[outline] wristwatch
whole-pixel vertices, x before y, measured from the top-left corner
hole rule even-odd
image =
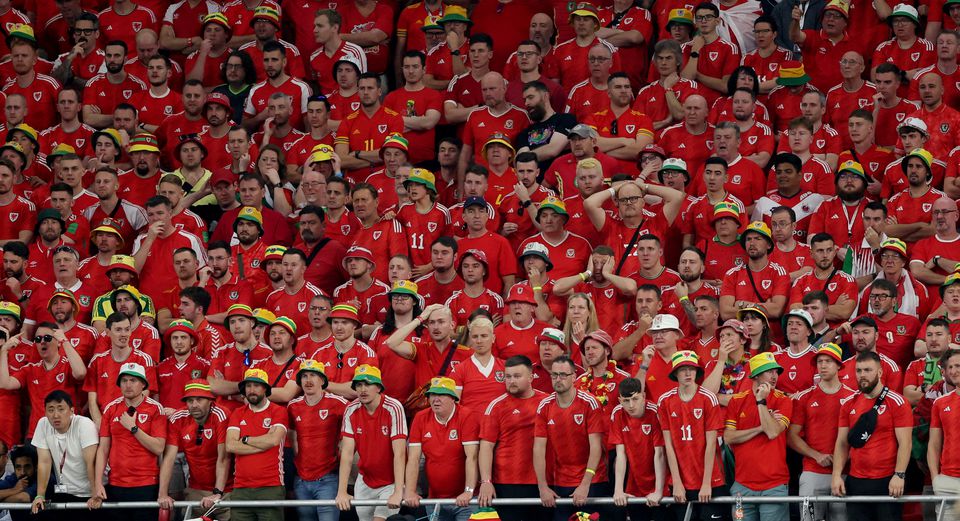
[[[475,492],[474,491],[474,488],[472,487],[465,487],[464,492],[471,493]]]
[[[248,442],[249,436],[243,436],[240,441],[241,441],[242,444],[247,445],[248,445]]]
[[[762,405],[766,406],[767,404],[767,400],[765,399],[759,399],[761,400],[756,400],[756,404],[758,405]]]
[[[450,51],[451,56],[460,56],[460,51],[458,50],[452,50],[454,51]]]
[[[139,430],[139,427],[135,425],[130,430],[131,434],[135,436]]]
[[[224,493],[221,489],[215,488],[211,490],[211,493],[214,495],[221,495],[221,497]]]
[[[899,478],[904,480],[906,475],[905,472],[894,472],[894,476]]]
[[[690,54],[690,58],[699,58],[700,54],[698,51],[692,51]]]

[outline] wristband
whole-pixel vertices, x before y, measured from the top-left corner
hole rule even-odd
[[[586,468],[588,469],[585,469],[585,473],[592,475],[596,475],[596,473],[595,469],[590,468]]]
[[[481,479],[480,484],[492,484],[492,481],[490,480],[482,480]]]
[[[535,286],[532,288],[534,292],[538,291],[542,291],[542,286]]]
[[[678,298],[680,302],[689,301],[689,297],[687,296],[682,296]]]
[[[648,370],[649,366],[644,364],[641,364],[640,367],[640,369],[645,371]]]
[[[616,189],[611,187],[611,188],[608,189],[608,193],[609,192],[611,197],[615,197],[616,195]]]

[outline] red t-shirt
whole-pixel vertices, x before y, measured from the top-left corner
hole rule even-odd
[[[409,445],[420,447],[425,458],[425,471],[429,478],[429,493],[431,498],[455,498],[464,491],[465,481],[466,456],[463,447],[473,445],[478,447],[480,436],[480,416],[472,410],[457,405],[449,419],[443,423],[439,422],[434,412],[430,409],[420,411],[415,417],[410,428]]]
[[[666,90],[659,80],[651,83],[640,89],[633,104],[633,108],[648,115],[655,122],[661,121],[672,115],[665,100]],[[701,89],[700,84],[691,80],[680,78],[670,89],[681,104],[690,94],[699,94]]]
[[[108,404],[121,396],[120,388],[116,384],[121,366],[126,363],[137,363],[143,366],[146,370],[148,382],[157,382],[155,364],[152,358],[141,351],[134,349],[126,359],[119,362],[114,360],[109,350],[94,355],[90,361],[82,390],[86,392],[96,392],[98,404],[104,411]]]
[[[342,121],[338,129],[335,144],[348,144],[350,150],[356,150],[367,151],[379,149],[387,136],[393,133],[402,133],[405,128],[400,113],[382,105],[370,118],[363,110],[357,110],[349,114]],[[371,173],[371,168],[361,168],[347,173],[353,179],[363,179]]]
[[[623,445],[629,466],[631,470],[624,490],[629,494],[639,497],[655,492],[655,448],[664,446],[663,435],[657,415],[657,407],[649,401],[645,405],[644,413],[639,417],[632,417],[619,404],[614,408],[610,418],[610,427],[608,441],[609,446]]]
[[[839,133],[841,139],[840,146],[845,149],[853,146],[849,136],[847,120],[853,111],[859,109],[864,109],[872,112],[874,104],[873,97],[876,92],[876,86],[869,82],[864,82],[858,90],[851,92],[847,91],[842,84],[834,86],[827,92],[827,123]]]
[[[839,67],[837,65],[844,54],[850,51],[854,51],[864,55],[864,51],[859,43],[852,41],[850,35],[846,34],[838,43],[834,43],[826,36],[822,30],[804,30],[805,39],[800,46],[801,51],[805,59],[804,63],[807,74],[811,76],[811,84],[819,90],[825,92],[832,87],[843,82]]]
[[[956,392],[952,392],[934,400],[930,423],[930,429],[941,429],[944,441],[940,456],[940,472],[948,476],[955,477],[960,476],[960,453],[955,443],[946,443],[946,439],[955,439],[958,425],[957,415],[952,412],[960,410],[960,404],[958,404],[958,396]]]
[[[533,450],[534,432],[539,404],[547,397],[546,393],[534,390],[534,394],[528,398],[521,398],[505,393],[493,400],[486,408],[481,422],[480,439],[496,445],[493,458],[492,475],[493,481],[499,484],[524,484],[531,485],[537,482],[532,465],[518,465],[517,461],[528,461]]]
[[[182,397],[184,393],[184,386],[191,380],[207,377],[210,367],[210,362],[192,352],[183,363],[179,363],[173,355],[159,363],[157,367],[158,381],[156,387],[159,391],[158,400],[165,408],[177,409],[182,406]]]
[[[842,402],[855,394],[854,390],[842,385],[837,392],[831,394],[825,393],[819,385],[815,385],[795,395],[793,413],[791,423],[802,427],[801,436],[806,443],[813,449],[824,454],[832,454],[836,443],[840,407]],[[810,457],[803,457],[803,470],[820,474],[832,474],[832,467],[823,467]]]
[[[338,352],[331,337],[309,356],[310,358],[319,362],[325,366],[325,373],[331,383],[342,383],[351,381],[357,367],[364,365],[370,365],[376,367],[380,365],[375,351],[364,342],[357,340],[351,348],[342,354]]]
[[[679,123],[663,129],[657,142],[666,152],[669,157],[682,159],[686,162],[689,172],[697,172],[701,170],[707,158],[713,154],[713,125],[707,125],[706,129],[699,134],[692,134],[684,123]]]
[[[700,56],[697,66],[697,72],[714,78],[722,78],[731,74],[740,64],[740,51],[737,46],[719,37],[712,42],[706,44],[699,50]],[[707,87],[702,85],[701,94],[707,98],[708,106],[723,94]],[[685,64],[689,59],[692,48],[692,44],[688,42],[682,46]]]
[[[896,428],[912,428],[914,424],[910,404],[899,394],[891,390],[885,398],[884,402],[878,409],[877,425],[872,435],[864,446],[860,448],[849,447],[849,476],[862,479],[878,479],[890,477],[896,469],[897,449],[897,440],[894,432]],[[852,428],[861,415],[872,408],[876,402],[876,398],[869,398],[858,392],[840,406],[839,427]]]
[[[190,469],[188,486],[195,490],[213,490],[216,485],[216,468],[219,444],[226,444],[227,417],[228,413],[223,409],[215,405],[210,408],[209,414],[201,429],[187,409],[181,409],[170,416],[166,440],[167,446],[176,446],[185,456]],[[199,445],[196,439],[200,438]],[[232,480],[228,475],[228,481]]]
[[[234,456],[234,469],[235,487],[240,488],[274,487],[284,485],[283,460],[283,442],[274,447],[254,454]],[[239,407],[230,414],[227,431],[236,430],[241,438],[245,436],[256,437],[268,434],[273,427],[278,427],[286,433],[288,429],[286,408],[268,401],[266,405],[261,411],[255,411],[248,405]]]
[[[492,358],[486,367],[482,367],[474,355],[459,364],[452,372],[450,376],[455,382],[461,393],[460,405],[476,410],[486,409],[487,405],[495,398],[505,392],[504,377],[505,366],[503,360],[498,358]]]
[[[369,15],[363,15],[353,1],[340,4],[337,8],[342,18],[341,30],[343,34],[359,33],[379,29],[387,35],[386,39],[375,45],[368,47],[364,47],[368,70],[375,73],[381,74],[386,71],[387,65],[392,57],[389,45],[394,26],[394,14],[393,9],[388,3],[375,3],[373,10]]]
[[[304,282],[302,286],[294,293],[290,294],[286,288],[281,288],[274,291],[267,296],[265,307],[277,316],[287,316],[294,320],[298,331],[309,331],[311,328],[306,310],[309,303],[314,296],[322,294],[321,290],[308,282]]]
[[[466,325],[470,314],[476,309],[484,309],[490,312],[494,317],[501,316],[503,312],[504,304],[502,297],[497,293],[489,289],[484,289],[482,293],[477,297],[470,297],[465,291],[461,290],[454,291],[452,295],[445,301],[444,306],[450,309],[455,323],[459,325]]]
[[[588,440],[589,435],[596,434],[605,435],[607,424],[605,420],[602,407],[589,393],[578,390],[573,402],[565,408],[560,407],[556,394],[552,394],[541,401],[538,407],[534,432],[536,438],[544,438],[548,441],[546,459],[552,461],[554,470],[551,485],[562,487],[576,487],[582,482],[590,451]],[[606,458],[600,457],[592,483],[604,483],[608,480]]]
[[[157,13],[141,5],[136,5],[133,11],[125,15],[118,14],[112,6],[105,9],[99,13],[100,44],[104,45],[111,40],[120,40],[125,42],[129,55],[136,49],[136,35],[144,29],[150,29],[159,34],[159,25],[157,15],[162,13]]]
[[[398,400],[382,394],[379,405],[371,415],[359,401],[352,402],[345,410],[343,420],[342,437],[354,439],[356,446],[356,452],[360,455],[359,473],[366,485],[372,488],[380,488],[394,483],[392,442],[396,440],[405,440],[407,436],[407,426],[402,404]]]
[[[735,457],[737,482],[752,490],[766,490],[787,484],[790,478],[786,460],[786,431],[772,439],[764,434],[755,436],[743,443],[731,445]],[[753,391],[734,394],[726,408],[726,429],[747,430],[761,426],[760,412]],[[780,413],[783,417],[780,421],[784,428],[788,427],[792,416],[793,404],[790,398],[780,390],[775,390],[767,396],[768,414]]]
[[[436,90],[425,87],[417,91],[410,91],[405,88],[397,89],[386,95],[383,105],[406,117],[424,116],[428,110],[435,110],[443,115],[443,96]],[[435,158],[434,147],[435,129],[425,130],[408,130],[404,132],[404,137],[408,139],[409,145],[409,161],[414,164]]]
[[[747,270],[751,269],[745,265],[729,270],[723,280],[721,291],[721,298],[725,296],[732,296],[737,300],[742,300],[752,302],[765,302],[776,296],[785,296],[789,294],[790,282],[789,276],[784,268],[773,262],[768,262],[766,266],[758,272],[752,272],[752,282]]]
[[[582,47],[574,37],[554,46],[550,59],[557,63],[559,68],[559,80],[564,89],[571,91],[575,85],[586,80],[590,77],[590,70],[588,64],[588,54],[590,49],[597,45],[603,45],[609,50],[612,56],[611,71],[623,70],[619,49],[600,37],[596,37],[588,44]]]
[[[129,406],[123,398],[116,398],[105,407],[99,428],[100,438],[111,438],[110,450],[107,462],[110,468],[110,484],[119,487],[140,487],[158,484],[159,468],[159,458],[151,452],[126,428],[120,422],[119,416],[128,413]],[[163,413],[163,408],[160,403],[149,398],[144,398],[135,408],[134,418],[136,425],[143,433],[155,438],[167,439],[168,419]]]
[[[141,98],[134,99],[134,95],[147,90],[149,86],[139,78],[126,74],[123,80],[117,84],[112,83],[105,74],[99,74],[87,81],[88,88],[84,88],[83,105],[98,109],[99,114],[106,115],[112,115],[117,105],[124,102],[136,104]],[[151,122],[158,121],[147,111],[147,120]],[[179,96],[173,96],[174,100]]]
[[[707,443],[717,443],[712,437],[708,440],[706,435],[708,431],[713,431],[720,437],[724,428],[724,414],[715,394],[699,386],[691,401],[686,402],[681,399],[677,389],[670,390],[660,397],[657,408],[658,416],[664,436],[670,436],[672,444],[678,463],[682,484],[686,490],[697,490],[701,488],[704,472],[704,456]],[[723,484],[723,477],[720,467],[721,455],[718,447],[711,475],[711,484],[713,488]]]
[[[501,235],[487,231],[481,236],[475,238],[465,237],[458,242],[458,251],[464,252],[470,249],[477,249],[486,253],[488,264],[488,276],[484,283],[486,288],[500,294],[503,289],[502,277],[517,274],[518,266],[517,260],[508,240]]]
[[[337,471],[339,455],[338,447],[344,412],[348,404],[347,400],[335,394],[324,393],[322,398],[314,405],[308,404],[305,396],[300,396],[290,401],[287,406],[288,424],[295,430],[297,442],[297,451],[295,455],[295,462],[298,476],[303,480],[314,481],[333,472]]]
[[[253,117],[266,110],[270,96],[278,92],[287,95],[291,101],[291,114],[289,122],[294,129],[300,129],[303,125],[303,116],[307,108],[307,100],[311,94],[311,89],[304,81],[296,77],[289,77],[281,85],[275,86],[267,80],[255,84],[249,91],[244,108],[244,117]],[[298,138],[303,134],[298,134]]]

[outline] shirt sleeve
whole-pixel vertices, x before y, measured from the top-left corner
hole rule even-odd
[[[464,410],[465,413],[462,419],[460,431],[460,438],[463,445],[476,445],[479,443],[480,435],[480,415],[472,410]]]

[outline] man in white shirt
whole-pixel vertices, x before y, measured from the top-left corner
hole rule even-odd
[[[31,443],[38,451],[38,466],[37,470],[39,489],[31,507],[34,514],[44,509],[45,500],[60,503],[86,501],[91,508],[99,508],[100,498],[92,497],[92,486],[94,479],[95,459],[99,441],[97,429],[92,420],[87,417],[74,414],[73,401],[68,393],[57,389],[47,395],[44,402],[45,416],[38,421]],[[71,518],[77,521],[86,521],[94,518],[90,511],[76,510],[71,512]],[[45,498],[45,485],[52,480],[54,495],[50,498]]]

